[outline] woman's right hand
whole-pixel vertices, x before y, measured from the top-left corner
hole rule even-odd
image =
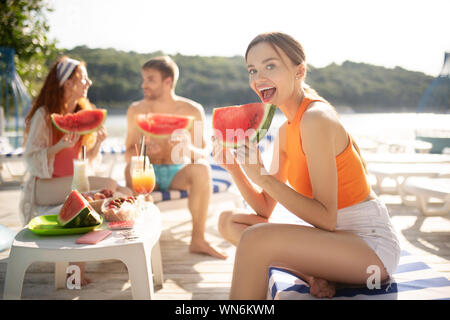
[[[225,169],[229,171],[239,165],[236,160],[235,156],[229,148],[225,148],[215,136],[211,137],[213,143],[213,147],[212,154],[213,159],[217,164],[221,166]]]
[[[80,138],[80,134],[72,132],[72,133],[65,134],[58,142],[57,145],[60,150],[62,150],[67,148],[71,148],[77,143]]]

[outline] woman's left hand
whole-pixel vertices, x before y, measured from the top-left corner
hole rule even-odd
[[[257,144],[253,142],[250,142],[247,137],[245,145],[238,148],[236,152],[236,157],[242,168],[250,180],[259,185],[263,181],[260,179],[269,174],[266,170],[260,155],[260,152]]]

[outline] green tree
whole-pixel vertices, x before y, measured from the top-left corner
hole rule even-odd
[[[55,59],[58,52],[56,45],[56,41],[48,39],[47,35],[49,28],[46,17],[46,13],[53,10],[47,2],[43,0],[0,0],[0,46],[13,48],[15,51],[15,61],[17,72],[22,79],[30,94],[34,97],[48,71],[48,64]]]

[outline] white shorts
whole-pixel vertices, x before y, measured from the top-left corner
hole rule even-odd
[[[400,247],[398,238],[395,230],[391,222],[386,206],[378,199],[367,201],[348,207],[338,210],[336,230],[339,230],[351,232],[359,236],[372,248],[384,265],[388,274],[391,277],[398,265],[400,257]]]

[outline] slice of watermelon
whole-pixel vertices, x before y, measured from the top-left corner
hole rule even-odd
[[[267,132],[269,128],[276,110],[276,106],[271,104],[257,103],[251,103],[249,104],[217,108],[213,109],[212,126],[215,131],[215,135],[224,146],[228,148],[237,148],[245,143],[245,138],[248,137],[250,141],[255,142],[253,141],[259,142]]]
[[[166,138],[170,137],[173,132],[178,129],[184,129],[189,130],[193,123],[195,117],[189,116],[183,116],[170,114],[150,113],[145,114],[140,114],[136,115],[136,122],[139,129],[145,134],[158,138]]]
[[[84,227],[98,225],[102,223],[102,219],[100,216],[92,207],[79,191],[73,190],[66,199],[58,215],[58,221],[61,226],[69,228],[76,227]]]
[[[106,119],[107,113],[107,109],[94,109],[92,110],[82,110],[75,113],[70,113],[65,115],[61,115],[56,113],[51,114],[51,120],[55,127],[61,131],[65,133],[69,133],[73,132],[81,134],[88,134],[97,131],[104,123]]]

